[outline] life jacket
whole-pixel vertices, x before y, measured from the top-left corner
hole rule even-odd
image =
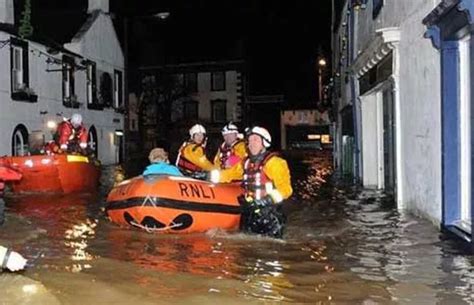
[[[79,127],[75,128],[70,121],[65,121],[58,125],[57,131],[54,137],[55,140],[59,145],[64,144],[78,144],[82,142],[86,143],[88,135],[86,130],[82,124]]]
[[[244,174],[242,182],[242,187],[244,188],[246,196],[251,197],[255,199],[260,199],[264,197],[270,190],[274,188],[273,182],[269,178],[265,173],[263,169],[266,163],[273,157],[278,154],[271,152],[265,152],[258,156],[252,161],[251,157],[249,156],[245,159],[244,164]]]
[[[184,142],[179,151],[176,162],[176,166],[182,171],[188,174],[201,171],[203,170],[201,167],[195,164],[184,157],[184,149],[189,145],[194,145],[193,150],[193,151],[200,147],[204,146],[200,145],[190,142]]]
[[[225,169],[228,168],[227,163],[232,156],[236,157],[240,159],[235,153],[234,148],[239,143],[243,142],[243,140],[236,140],[232,145],[226,145],[225,141],[221,146],[219,150],[219,155],[220,165],[221,169]]]

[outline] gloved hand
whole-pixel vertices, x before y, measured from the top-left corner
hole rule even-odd
[[[61,150],[66,151],[68,147],[67,144],[61,144],[60,147]]]
[[[264,207],[272,205],[274,203],[272,197],[269,195],[267,195],[260,199],[255,199],[253,203],[254,204],[257,206],[262,207]]]
[[[23,256],[16,252],[9,250],[7,250],[3,259],[3,262],[2,267],[8,269],[13,272],[18,271],[24,269],[25,265],[26,265],[27,261]]]
[[[81,149],[86,149],[87,147],[87,143],[80,142],[82,143],[79,144]]]
[[[209,179],[209,172],[204,171],[200,171],[198,172],[193,172],[191,175],[192,178],[201,180],[208,181]]]
[[[243,206],[247,206],[252,202],[251,198],[246,197],[243,193],[242,195],[238,196],[237,199],[240,205]],[[249,199],[251,200],[248,200]]]

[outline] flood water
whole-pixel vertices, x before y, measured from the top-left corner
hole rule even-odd
[[[290,161],[295,192],[293,200],[287,205],[288,225],[284,240],[276,240],[237,233],[229,234],[217,231],[193,235],[159,235],[133,229],[119,227],[107,220],[104,213],[104,199],[114,180],[116,168],[104,168],[102,185],[99,193],[95,195],[82,194],[63,196],[8,196],[6,222],[0,229],[0,244],[12,247],[30,259],[27,270],[19,274],[0,273],[0,304],[227,304],[271,304],[275,303],[316,304],[474,304],[474,278],[473,257],[463,252],[459,245],[443,236],[431,223],[395,210],[391,200],[375,192],[360,190],[334,183],[326,183],[332,162],[328,159],[307,155],[303,157],[293,156]]]

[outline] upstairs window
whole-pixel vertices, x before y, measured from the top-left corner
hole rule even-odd
[[[198,102],[196,101],[191,100],[189,101],[185,101],[183,104],[183,119],[188,120],[193,120],[198,119]]]
[[[372,15],[374,20],[378,16],[382,8],[384,0],[372,0],[373,6]]]
[[[227,103],[226,100],[222,100],[221,99],[217,100],[211,101],[212,115],[212,121],[215,123],[222,123],[227,121],[227,114],[226,107]]]
[[[221,71],[217,72],[212,72],[211,75],[211,90],[214,91],[224,91],[225,89],[225,85],[226,81],[225,76],[225,72]]]
[[[11,65],[12,69],[11,71],[12,75],[11,80],[12,78],[12,90],[13,92],[17,92],[21,90],[26,84],[24,82],[23,56],[23,49],[22,47],[13,45],[11,49],[12,55],[12,60]]]
[[[197,79],[197,73],[188,73],[184,74],[184,88],[190,93],[194,93],[198,92]]]
[[[74,63],[74,59],[68,56],[63,56],[62,71],[62,82],[63,104],[64,106],[70,108],[78,108],[79,104],[77,98],[75,94],[74,77],[74,69],[75,71]]]
[[[28,52],[28,46],[27,42],[11,37],[11,55],[10,57],[11,61],[10,65],[11,71],[10,70],[11,80],[11,96],[13,100],[24,101],[37,102],[37,96],[33,90],[29,85],[29,75]]]
[[[89,109],[95,109],[99,110],[103,108],[98,104],[97,91],[97,75],[96,64],[93,62],[89,61],[86,66],[87,70],[86,75],[86,83],[87,101],[87,105]]]
[[[122,71],[116,70],[114,70],[114,108],[117,109],[121,109],[123,106],[123,75]]]

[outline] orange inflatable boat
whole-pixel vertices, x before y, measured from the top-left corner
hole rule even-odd
[[[6,165],[11,167],[21,173],[22,177],[20,180],[11,182],[10,184],[14,193],[46,192],[55,193],[89,192],[97,190],[100,176],[100,167],[95,161],[85,156],[75,155],[58,154],[56,155],[42,155],[6,157],[0,157],[0,165]]]
[[[240,219],[240,208],[237,198],[242,192],[240,184],[212,184],[208,182],[185,177],[181,177],[162,175],[151,175],[146,177],[140,176],[122,182],[111,190],[107,199],[107,214],[113,222],[124,225],[129,225],[152,231],[157,231],[171,233],[181,233],[204,232],[214,228],[220,228],[226,230],[238,230]]]

